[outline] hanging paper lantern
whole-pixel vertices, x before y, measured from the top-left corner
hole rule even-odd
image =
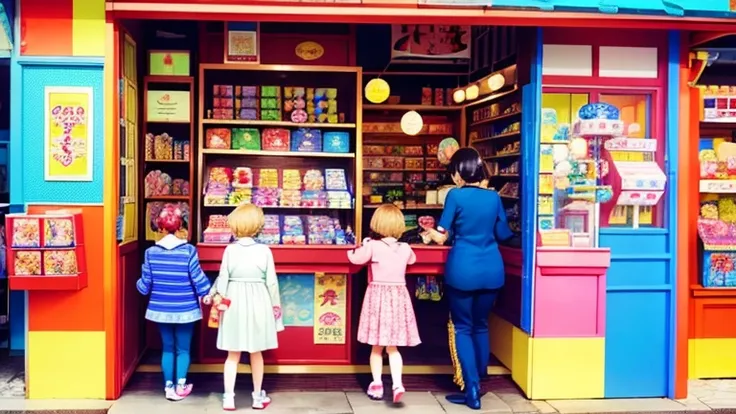
[[[450,162],[450,160],[454,154],[459,148],[459,143],[453,137],[449,137],[442,140],[438,146],[438,150],[437,157],[439,162],[443,165],[448,165]]]
[[[506,82],[505,78],[501,73],[493,75],[492,76],[488,78],[487,83],[488,86],[491,91],[494,92],[500,89],[504,86]]]
[[[479,94],[479,88],[477,84],[473,84],[467,88],[465,92],[466,98],[468,100],[473,100],[478,98]]]
[[[370,102],[375,104],[379,104],[385,102],[389,98],[390,94],[390,87],[388,83],[384,80],[380,78],[374,78],[367,83],[364,90],[366,99]]]
[[[457,104],[459,104],[465,101],[466,95],[465,91],[462,89],[457,89],[453,94],[453,101]]]
[[[402,117],[400,124],[403,132],[408,135],[416,135],[420,133],[424,125],[423,120],[421,116],[418,112],[414,111],[407,111]]]

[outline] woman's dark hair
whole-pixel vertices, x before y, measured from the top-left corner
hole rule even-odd
[[[488,178],[485,166],[483,165],[483,161],[479,154],[475,149],[466,147],[458,149],[451,158],[448,168],[449,173],[454,175],[456,172],[464,182],[470,184],[476,184]]]

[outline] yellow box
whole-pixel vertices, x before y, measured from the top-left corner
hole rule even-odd
[[[513,339],[513,345],[512,366],[511,368],[513,381],[519,386],[526,395],[530,395],[531,389],[532,367],[531,360],[531,338],[523,331],[517,327],[513,327],[512,337]]]
[[[604,398],[605,338],[530,338],[531,353],[530,388],[526,393],[530,399],[581,399]]]
[[[693,379],[714,378],[729,378],[736,377],[736,356],[733,352],[736,347],[736,338],[698,338],[696,339],[689,339],[689,378]]]
[[[490,348],[493,355],[506,367],[511,370],[512,368],[513,344],[513,338],[512,334],[514,327],[511,323],[502,318],[492,314],[489,320],[489,334]]]
[[[47,331],[30,331],[28,335],[27,353],[28,369],[26,375],[28,388],[27,393],[29,399],[105,399],[106,376],[105,345],[105,332],[69,332]]]

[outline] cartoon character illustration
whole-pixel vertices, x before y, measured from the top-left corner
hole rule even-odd
[[[322,304],[321,302],[320,306],[323,306],[328,303],[332,306],[336,306],[337,304],[338,296],[337,292],[333,289],[326,289],[323,294],[319,295],[319,297],[323,299]]]
[[[328,312],[322,315],[321,315],[319,319],[319,323],[325,326],[335,326],[340,325],[341,321],[341,317],[335,313],[331,312]]]

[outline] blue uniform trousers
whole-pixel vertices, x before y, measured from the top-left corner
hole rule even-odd
[[[490,357],[490,352],[488,322],[489,316],[499,291],[498,289],[489,289],[465,291],[446,286],[445,293],[448,299],[450,307],[450,314],[454,327],[457,353],[466,387],[480,383],[480,377],[486,375]]]

